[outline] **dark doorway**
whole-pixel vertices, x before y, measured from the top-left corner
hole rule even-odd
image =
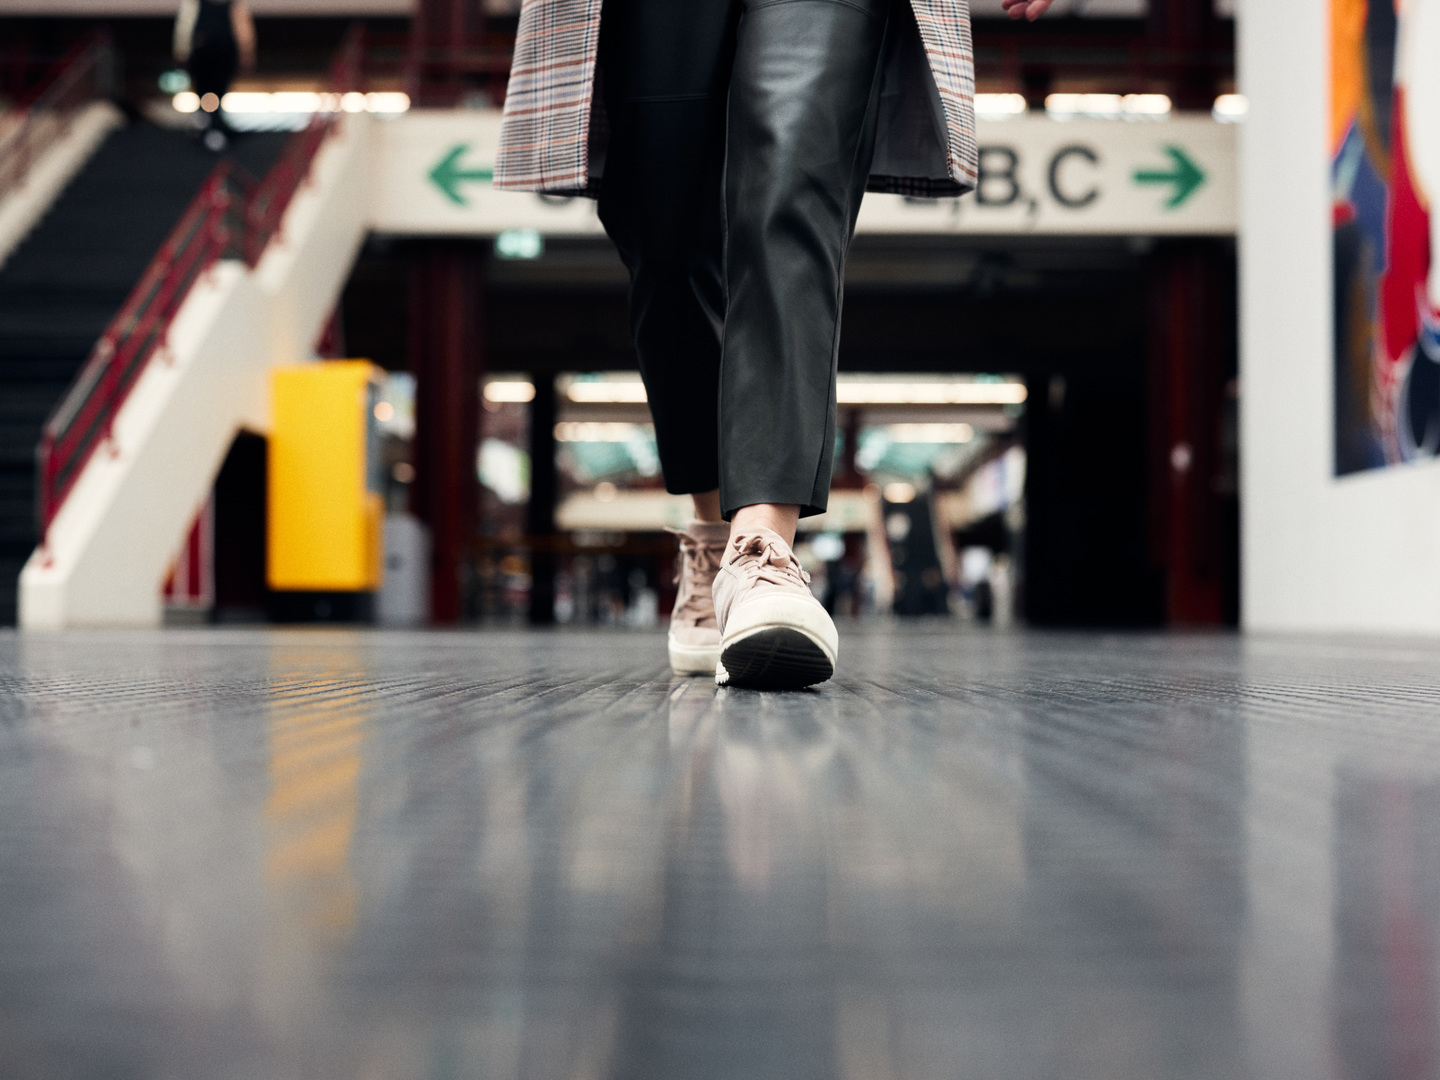
[[[219,623],[265,622],[267,614],[266,533],[267,442],[263,436],[241,431],[232,444],[214,486],[214,539],[215,621]]]

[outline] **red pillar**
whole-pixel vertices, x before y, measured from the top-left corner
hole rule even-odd
[[[1151,265],[1149,364],[1152,554],[1164,570],[1166,621],[1172,625],[1221,625],[1226,617],[1227,574],[1234,573],[1227,551],[1227,500],[1234,500],[1232,468],[1225,446],[1227,386],[1231,385],[1235,331],[1234,283],[1224,251],[1212,241],[1179,241],[1159,247]]]
[[[497,106],[502,102],[513,44],[513,32],[492,27],[479,0],[415,0],[406,59],[406,87],[415,104],[430,107],[450,107],[460,104],[467,95],[479,91],[486,92]]]
[[[1167,90],[1176,109],[1208,111],[1220,89],[1224,64],[1216,59],[1232,52],[1233,43],[1227,30],[1215,13],[1215,0],[1149,0],[1146,33],[1150,62],[1137,75],[1164,74]]]
[[[470,563],[478,512],[477,450],[479,439],[479,383],[483,365],[481,323],[480,255],[473,244],[430,241],[417,251],[411,272],[409,326],[410,370],[416,375],[416,476],[412,495],[414,512],[430,527],[432,542],[431,610],[434,623],[456,623],[462,616],[463,583]]]

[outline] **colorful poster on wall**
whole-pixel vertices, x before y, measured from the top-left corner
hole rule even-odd
[[[1331,140],[1333,199],[1335,374],[1335,473],[1341,475],[1440,456],[1440,257],[1440,208],[1431,209],[1440,192],[1440,0],[1331,0],[1332,60]]]

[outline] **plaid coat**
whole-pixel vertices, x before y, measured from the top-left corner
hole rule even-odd
[[[569,195],[597,195],[602,182],[607,128],[600,94],[596,92],[597,49],[602,0],[523,0],[504,113],[494,187]],[[890,33],[882,85],[876,151],[868,190],[926,197],[958,195],[975,187],[977,162],[973,101],[974,83],[968,0],[910,0],[900,5],[899,33]]]

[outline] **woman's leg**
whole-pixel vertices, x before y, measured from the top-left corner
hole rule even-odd
[[[610,134],[599,214],[631,273],[631,324],[649,400],[667,490],[693,495],[696,519],[681,531],[676,604],[669,621],[668,652],[676,674],[714,674],[720,642],[710,588],[729,535],[719,511],[717,429],[720,340],[724,301],[721,277],[725,105],[739,0],[605,0],[599,53]]]
[[[793,504],[758,503],[740,507],[734,513],[732,519],[732,532],[736,535],[762,529],[767,529],[781,536],[787,544],[793,546],[800,514],[800,506]]]
[[[611,133],[604,168],[599,215],[631,273],[630,315],[641,373],[647,388],[663,474],[669,492],[687,494],[714,492],[718,487],[717,430],[720,343],[723,309],[721,218],[726,98],[739,0],[606,0],[603,10],[600,48],[603,94]]]
[[[732,516],[732,536],[712,589],[722,641],[716,681],[763,688],[800,688],[831,678],[839,648],[834,622],[808,589],[808,579],[791,550],[798,517],[826,509],[835,429],[835,381],[844,263],[871,164],[889,0],[745,0],[732,71],[727,130],[725,274],[727,301],[721,384],[720,464],[722,509]]]
[[[799,516],[823,511],[827,503],[835,429],[835,383],[844,263],[871,164],[889,0],[747,0],[738,30],[729,101],[726,168],[725,267],[727,302],[721,375],[720,482],[722,509],[731,517],[739,508],[759,504],[798,508]],[[774,508],[763,513],[770,518],[791,513]]]
[[[723,521],[718,489],[692,494],[692,503],[695,519],[702,522],[717,523]]]

